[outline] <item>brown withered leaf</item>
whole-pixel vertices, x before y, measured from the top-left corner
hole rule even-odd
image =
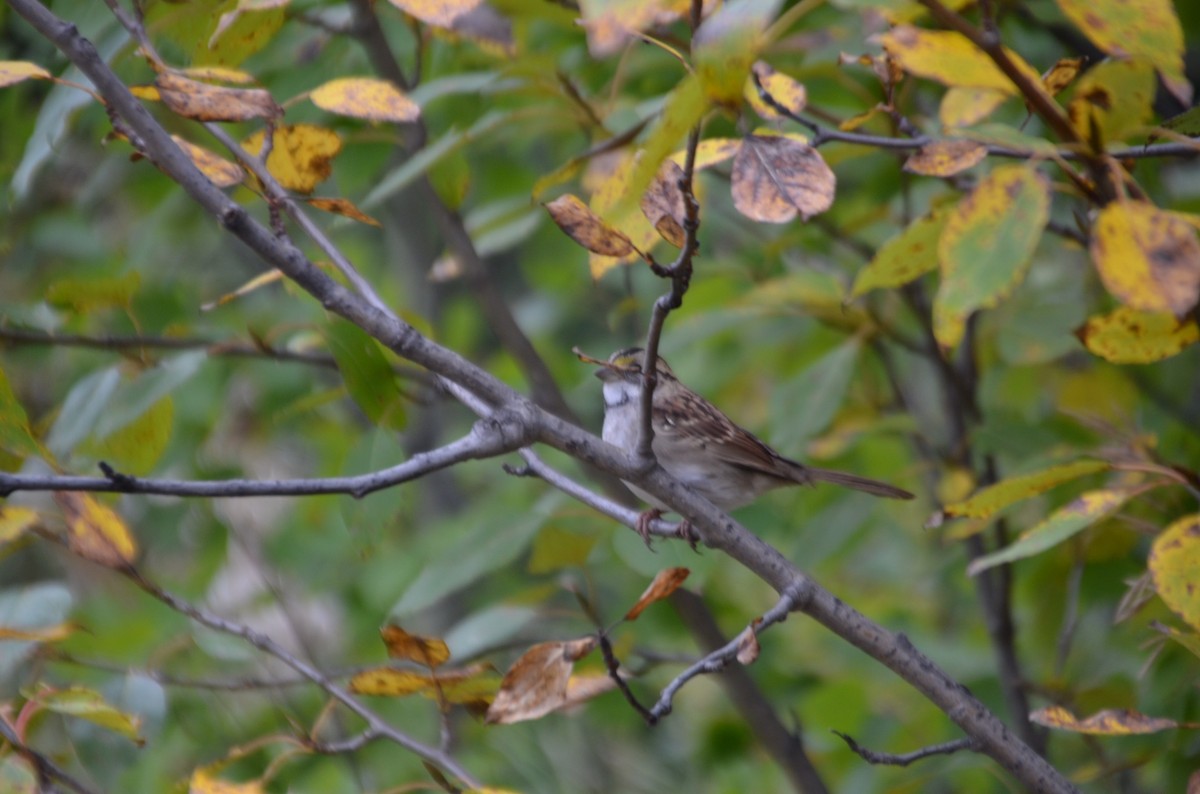
[[[386,625],[380,629],[381,637],[387,649],[389,657],[412,661],[430,668],[436,668],[450,659],[450,649],[442,639],[411,634],[397,625]]]
[[[568,686],[574,662],[593,649],[596,643],[595,637],[585,637],[575,641],[541,643],[532,647],[516,660],[504,676],[499,690],[487,713],[486,722],[490,724],[506,724],[535,719],[559,709],[568,704]]]
[[[566,689],[565,700],[561,708],[565,710],[576,706],[614,689],[616,685],[615,680],[607,674],[601,673],[588,673],[590,674],[573,675],[569,678]]]
[[[756,661],[760,653],[760,646],[757,636],[757,627],[761,622],[762,618],[757,618],[752,624],[744,630],[739,640],[736,660],[745,667]]]
[[[948,139],[934,141],[924,146],[906,160],[903,167],[906,172],[929,176],[948,177],[968,169],[982,161],[987,156],[987,146],[979,142],[963,139]]]
[[[664,239],[676,247],[682,248],[685,241],[684,223],[686,212],[685,198],[679,186],[683,176],[683,170],[679,165],[669,159],[664,161],[643,197],[640,204],[642,212]]]
[[[215,86],[193,80],[168,72],[162,72],[156,78],[159,97],[172,111],[184,117],[201,121],[241,121],[257,118],[274,118],[282,115],[282,108],[276,104],[269,92],[263,89],[246,89]]]
[[[89,495],[70,492],[55,492],[53,497],[64,513],[68,529],[68,544],[72,551],[89,560],[108,567],[120,568],[132,563],[137,555],[137,546],[131,532],[117,513]]]
[[[312,206],[318,209],[347,217],[365,224],[377,227],[381,226],[378,220],[360,210],[353,202],[344,198],[308,198],[304,200]]]
[[[577,197],[570,194],[565,195],[543,205],[559,228],[587,250],[603,256],[622,257],[634,253],[633,244],[627,236],[609,225]]]
[[[736,209],[753,220],[775,223],[784,223],[792,220],[798,215],[805,220],[828,209],[832,204],[836,183],[835,175],[815,149],[805,143],[790,137],[750,135],[745,138],[734,159],[732,174],[732,195]]]
[[[625,615],[625,620],[634,621],[651,604],[669,596],[678,589],[690,574],[690,569],[683,567],[674,567],[660,571],[636,603]]]

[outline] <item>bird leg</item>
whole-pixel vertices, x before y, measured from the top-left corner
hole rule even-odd
[[[639,535],[641,536],[647,547],[652,549],[651,542],[651,524],[662,516],[665,511],[657,508],[653,508],[639,513],[635,528]]]
[[[694,553],[700,553],[697,545],[701,538],[690,521],[685,518],[679,522],[676,532],[677,536],[688,543]]]

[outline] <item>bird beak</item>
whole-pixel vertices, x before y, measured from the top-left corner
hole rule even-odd
[[[576,346],[572,348],[572,352],[583,362],[593,364],[601,368],[593,374],[599,379],[605,382],[609,382],[618,378],[618,373],[614,367],[609,362],[592,357],[584,353]]]

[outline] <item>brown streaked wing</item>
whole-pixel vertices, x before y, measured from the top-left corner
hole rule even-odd
[[[703,440],[708,442],[706,453],[726,463],[784,479],[791,479],[780,465],[781,459],[766,444],[734,423],[723,412],[695,393],[680,388],[661,398],[656,395],[653,413],[655,434],[663,436],[663,441]]]

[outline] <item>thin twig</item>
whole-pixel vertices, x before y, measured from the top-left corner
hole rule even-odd
[[[656,721],[672,712],[674,695],[690,680],[700,675],[719,672],[735,660],[742,646],[743,635],[747,630],[757,634],[786,619],[789,613],[795,609],[798,599],[798,592],[786,591],[772,608],[763,614],[760,620],[747,627],[743,632],[720,648],[708,654],[687,668],[672,680],[662,691],[658,700],[650,711]]]
[[[11,745],[16,753],[22,757],[31,765],[38,780],[38,792],[53,792],[57,790],[50,781],[57,781],[78,794],[100,794],[98,792],[85,785],[45,756],[24,744],[6,720],[0,717],[0,737]]]
[[[600,630],[597,636],[608,674],[627,701],[650,727],[657,723],[657,719],[637,698],[620,672],[620,665],[606,633]]]
[[[845,741],[851,750],[869,763],[879,765],[907,766],[917,761],[931,756],[957,753],[965,750],[972,751],[978,751],[977,743],[969,737],[929,746],[904,754],[895,754],[879,752],[862,747],[850,736],[835,730],[834,733]]]
[[[417,453],[403,463],[372,473],[343,477],[282,480],[234,479],[227,480],[195,481],[135,477],[114,471],[104,463],[105,477],[89,477],[62,475],[25,475],[0,472],[0,497],[20,491],[76,491],[129,493],[201,497],[293,496],[342,493],[360,498],[376,491],[403,483],[467,460],[495,457],[517,449],[530,441],[520,424],[491,419],[477,424],[469,434],[452,443],[428,452]]]

